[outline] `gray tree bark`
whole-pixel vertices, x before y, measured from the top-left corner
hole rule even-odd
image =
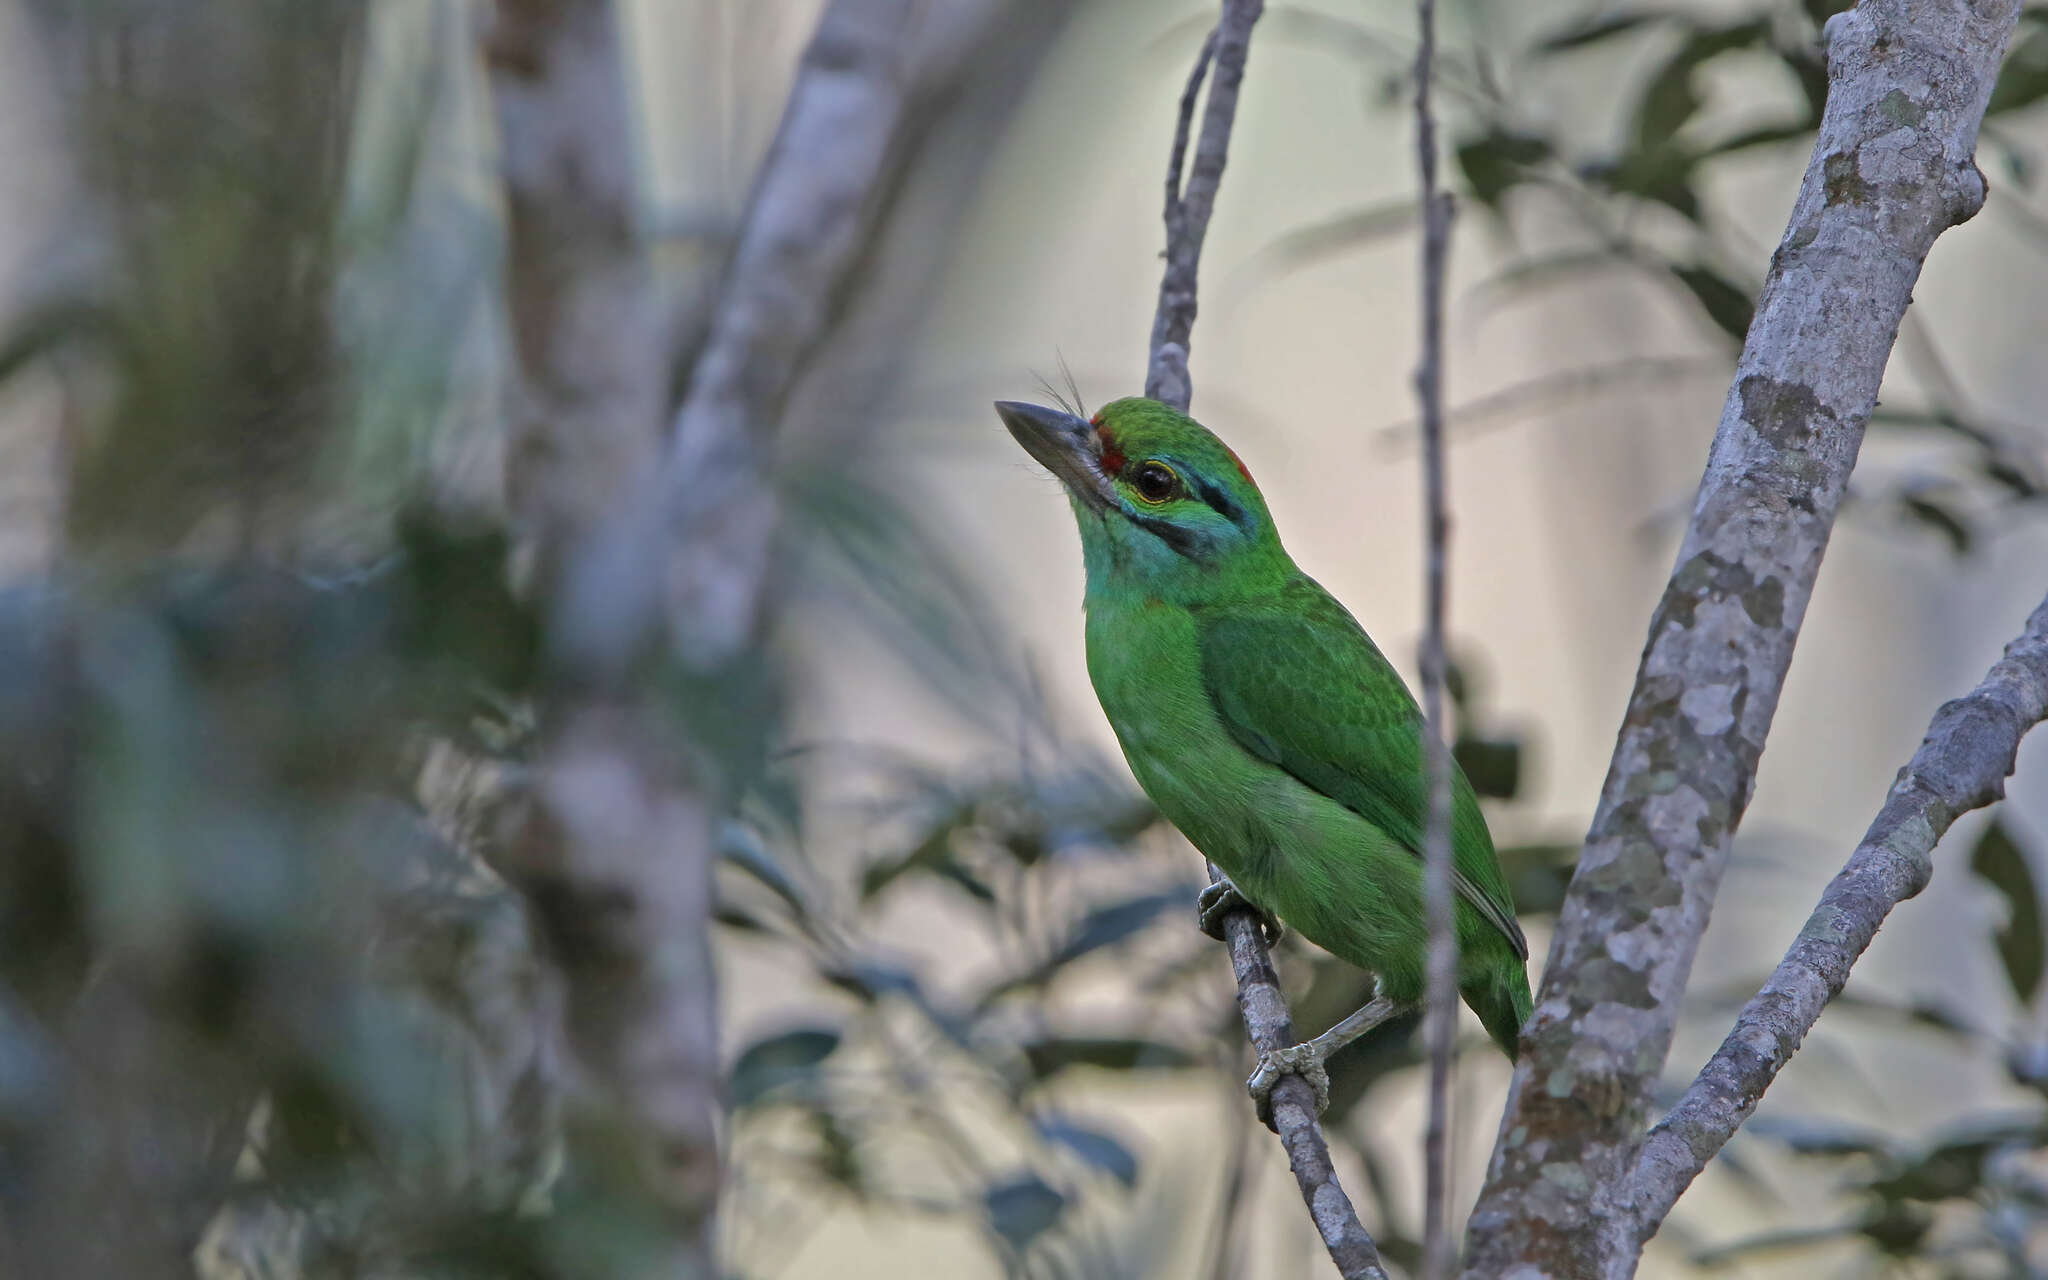
[[[1978,211],[1986,186],[1972,159],[1979,124],[2020,7],[2017,0],[1865,0],[1827,26],[1830,90],[1813,157],[1763,289],[1672,577],[1658,606],[1599,805],[1553,941],[1485,1187],[1468,1226],[1468,1278],[1630,1275],[1638,1242],[1628,1224],[1628,1175],[1640,1145],[1648,1091],[1665,1061],[1684,988],[1726,861],[1729,840],[1746,806],[1806,605],[1900,321],[1934,239]]]

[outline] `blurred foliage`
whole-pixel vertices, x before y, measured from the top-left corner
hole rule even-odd
[[[1511,45],[1490,27],[1470,45],[1446,48],[1440,60],[1453,166],[1468,208],[1509,247],[1508,261],[1474,288],[1463,310],[1480,315],[1620,274],[1656,285],[1696,318],[1701,352],[1728,373],[1748,327],[1769,247],[1744,230],[1742,214],[1755,200],[1738,179],[1806,158],[1823,108],[1828,84],[1820,27],[1849,0],[1750,0],[1735,4],[1660,3],[1566,5],[1529,40]],[[1919,314],[1910,314],[1893,365],[1914,387],[1872,414],[1872,427],[1935,445],[1931,461],[1887,475],[1860,474],[1851,491],[1852,512],[1913,530],[1964,556],[2001,528],[2048,510],[2048,443],[2022,409],[2004,415],[1981,401],[1957,375]],[[1986,216],[2008,220],[2041,248],[2048,248],[2048,212],[2042,206],[2038,105],[2048,94],[2048,5],[2028,4],[1989,108],[1981,147],[1992,193]],[[1559,401],[1641,393],[1699,372],[1664,353],[1602,353],[1601,362],[1489,395],[1479,416],[1453,408],[1453,425],[1473,415],[1499,421],[1556,409]],[[1347,53],[1366,68],[1373,102],[1390,118],[1406,109],[1410,68],[1399,30],[1305,8],[1280,7],[1269,18],[1270,34]],[[1300,268],[1410,232],[1413,210],[1406,200],[1341,213],[1280,238],[1256,262],[1267,270]],[[1591,76],[1617,87],[1595,120],[1558,107],[1559,88]]]
[[[1998,1053],[2017,1092],[2034,1096],[2040,1105],[2021,1107],[1985,1102],[1911,1140],[1869,1127],[1783,1113],[1769,1102],[1744,1129],[1724,1166],[1733,1168],[1746,1191],[1762,1203],[1780,1198],[1784,1184],[1766,1175],[1755,1157],[1764,1149],[1779,1155],[1786,1181],[1828,1180],[1846,1205],[1840,1218],[1808,1227],[1770,1230],[1693,1250],[1699,1266],[1738,1266],[1764,1255],[1796,1256],[1802,1250],[1860,1242],[1859,1267],[1964,1280],[2041,1275],[2048,1266],[2048,1029],[2041,1016],[2042,900],[2036,861],[2006,823],[1994,820],[1983,828],[1970,855],[1970,869],[2004,902],[2006,921],[1989,941],[2011,986],[2004,1031],[1981,1010],[1954,1009],[1938,1002],[1901,1003],[1849,991],[1837,999],[1837,1008],[1891,1036],[1932,1036],[1961,1056],[1988,1049]]]

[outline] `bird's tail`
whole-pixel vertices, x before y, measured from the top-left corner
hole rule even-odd
[[[1533,1011],[1533,1001],[1524,965],[1518,961],[1501,966],[1491,973],[1462,987],[1462,993],[1467,1003],[1478,1016],[1493,1040],[1512,1061],[1516,1059],[1520,1030]]]

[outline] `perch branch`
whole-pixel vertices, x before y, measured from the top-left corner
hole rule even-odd
[[[1196,311],[1196,274],[1202,245],[1224,167],[1252,28],[1262,13],[1262,0],[1224,0],[1218,25],[1205,42],[1180,101],[1175,138],[1168,168],[1166,207],[1167,261],[1150,348],[1146,394],[1185,411],[1192,400],[1186,350]],[[1334,1263],[1345,1280],[1387,1280],[1378,1250],[1336,1177],[1309,1083],[1292,1073],[1274,1085],[1271,1114],[1306,1207]],[[1258,1052],[1270,1052],[1296,1043],[1291,1016],[1265,944],[1262,925],[1251,911],[1230,912],[1223,921],[1247,1033]],[[1213,65],[1215,74],[1186,191],[1180,188],[1201,85]],[[1222,878],[1213,864],[1207,868],[1212,883]]]
[[[1747,1118],[1831,999],[1841,991],[1852,967],[1892,909],[1924,888],[1932,874],[1932,849],[1959,816],[2001,799],[2023,736],[2048,716],[2048,600],[2044,600],[1976,689],[1938,709],[1918,750],[1899,776],[1862,841],[1827,889],[1782,961],[1742,1011],[1729,1035],[1670,1113],[1651,1129],[1631,1170],[1628,1191],[1639,1242],[1653,1235],[1680,1195]]]
[[[1658,606],[1605,784],[1554,938],[1485,1188],[1468,1225],[1467,1275],[1627,1276],[1637,1253],[1632,1221],[1620,1201],[1641,1134],[1649,1087],[1662,1068],[1693,959],[1725,865],[1729,840],[1746,806],[1803,616],[1900,321],[1933,241],[1981,207],[1986,186],[1972,159],[1979,124],[2020,7],[2018,1],[1866,0],[1828,22],[1830,90],[1815,149],[1755,313],[1671,579]]]

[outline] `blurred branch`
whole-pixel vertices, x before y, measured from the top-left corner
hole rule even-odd
[[[1422,1273],[1426,1280],[1444,1280],[1454,1266],[1449,1224],[1449,1088],[1457,1025],[1459,964],[1452,881],[1452,763],[1445,712],[1445,633],[1448,515],[1444,449],[1443,356],[1443,300],[1452,211],[1451,196],[1439,190],[1435,115],[1431,96],[1436,60],[1436,12],[1434,0],[1418,0],[1414,100],[1421,225],[1419,357],[1413,378],[1420,412],[1425,518],[1425,627],[1421,663],[1428,804],[1424,837],[1424,897],[1427,929],[1425,1028],[1427,1059],[1427,1115],[1424,1140],[1425,1196]]]
[[[1853,965],[1893,907],[1922,891],[1931,876],[1933,847],[1959,816],[2001,799],[2023,736],[2048,716],[2048,600],[2044,600],[1974,691],[1939,708],[1918,750],[1890,790],[1882,809],[1774,972],[1743,1009],[1727,1038],[1669,1114],[1649,1131],[1631,1169],[1625,1194],[1639,1242],[1648,1240],[1690,1183],[1749,1116],[1826,1006],[1841,990]]]
[[[2020,6],[2013,0],[1967,8],[1936,0],[1869,0],[1829,21],[1830,90],[1815,152],[1756,309],[1672,578],[1658,607],[1599,805],[1563,909],[1484,1191],[1469,1224],[1467,1274],[1626,1275],[1634,1268],[1636,1233],[1613,1204],[1634,1158],[1649,1089],[1668,1051],[1680,1001],[1776,707],[1791,652],[1899,323],[1926,255],[1940,233],[1975,214],[1986,190],[1972,159],[1977,130]],[[1560,1168],[1580,1190],[1563,1193]]]
[[[1167,260],[1153,333],[1145,394],[1185,411],[1192,399],[1186,352],[1196,312],[1196,278],[1202,244],[1220,184],[1252,30],[1263,10],[1262,0],[1223,0],[1222,16],[1204,45],[1180,101],[1174,144],[1169,161],[1166,198]],[[1310,1215],[1340,1273],[1349,1280],[1385,1276],[1378,1251],[1337,1179],[1319,1119],[1312,1087],[1298,1073],[1283,1076],[1272,1090],[1272,1119]],[[1238,988],[1238,1001],[1251,1042],[1261,1054],[1296,1044],[1291,1015],[1268,954],[1261,922],[1250,910],[1236,910],[1222,920]],[[1212,62],[1216,72],[1203,120],[1192,173],[1183,192],[1181,182],[1198,97]],[[1221,873],[1209,864],[1210,882],[1221,881]]]
[[[709,945],[715,801],[698,766],[612,673],[563,668],[547,712],[547,735],[530,797],[506,813],[494,864],[525,896],[550,955],[566,981],[566,1030],[590,1090],[599,1141],[583,1143],[578,1159],[602,1160],[607,1149],[631,1154],[600,1172],[647,1209],[657,1234],[646,1275],[714,1275],[710,1221],[718,1187],[716,986]],[[509,478],[542,593],[572,607],[582,601],[575,552],[590,529],[655,466],[669,381],[667,336],[637,208],[627,69],[618,13],[609,0],[500,0],[486,44],[507,195],[509,301],[524,387]]]

